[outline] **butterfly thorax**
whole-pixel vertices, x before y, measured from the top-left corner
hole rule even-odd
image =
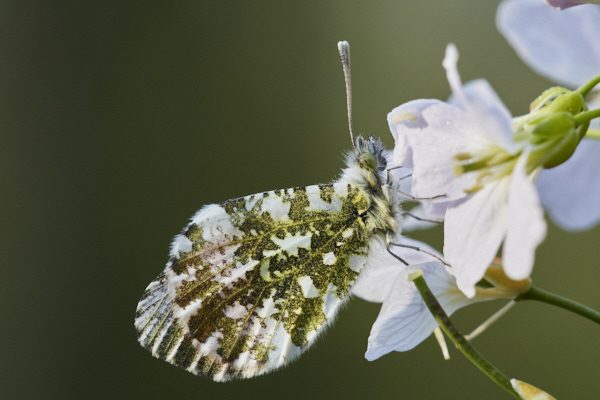
[[[347,168],[344,169],[340,181],[348,182],[360,189],[369,203],[368,209],[364,218],[368,234],[380,234],[391,236],[398,232],[397,212],[399,205],[399,195],[393,183],[388,177],[387,168],[386,150],[379,139],[371,136],[367,139],[358,136],[355,143],[355,149],[346,155]]]

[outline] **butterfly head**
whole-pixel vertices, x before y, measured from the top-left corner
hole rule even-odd
[[[348,155],[347,162],[349,166],[357,166],[360,170],[361,174],[370,184],[375,189],[386,181],[385,171],[387,166],[387,160],[385,154],[385,148],[378,138],[372,136],[368,138],[357,137],[355,141],[355,148],[353,152]]]

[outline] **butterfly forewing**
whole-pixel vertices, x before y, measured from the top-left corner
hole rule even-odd
[[[199,211],[185,230],[173,242],[170,261],[162,274],[148,286],[138,306],[135,323],[140,342],[156,356],[198,374],[206,375],[216,380],[226,380],[257,375],[278,367],[298,356],[333,317],[365,262],[368,249],[368,237],[364,221],[369,205],[367,197],[360,189],[348,183],[337,183],[261,193],[205,207]]]

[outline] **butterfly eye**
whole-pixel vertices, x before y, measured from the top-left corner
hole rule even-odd
[[[358,161],[361,167],[374,171],[376,171],[375,170],[377,166],[377,162],[374,156],[370,153],[363,153],[358,157]]]

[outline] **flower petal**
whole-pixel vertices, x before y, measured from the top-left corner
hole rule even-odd
[[[458,52],[454,44],[450,43],[446,49],[446,53],[443,63],[452,92],[452,95],[448,102],[462,108],[468,112],[479,133],[505,148],[512,150],[512,133],[510,125],[511,114],[494,91],[486,80],[481,79],[470,82],[463,86],[457,68]]]
[[[445,214],[445,208],[443,213],[439,216],[432,217],[431,215],[422,204],[410,209],[410,215],[406,215],[402,222],[402,232],[409,232],[431,228],[440,225],[436,223],[423,220],[424,219],[436,221],[443,222],[443,218]]]
[[[568,161],[555,168],[542,171],[537,181],[537,185],[542,203],[555,223],[567,230],[583,230],[591,228],[600,222],[600,173],[600,141],[593,139],[583,139],[579,145],[576,151]]]
[[[392,351],[406,351],[412,349],[428,337],[437,326],[437,323],[427,308],[413,282],[408,279],[409,270],[405,270],[394,278],[394,291],[390,292],[383,305],[379,315],[372,328],[365,357],[370,361],[374,360]],[[456,286],[454,277],[447,272],[443,264],[436,262],[429,262],[412,266],[423,271],[423,275],[429,286],[449,315],[456,310],[480,299],[470,300],[463,296]]]
[[[446,48],[445,56],[442,63],[443,68],[446,70],[447,79],[450,85],[452,93],[456,98],[457,103],[465,106],[467,102],[465,101],[463,92],[462,91],[462,82],[457,67],[457,63],[459,58],[459,54],[457,48],[453,43],[449,43]]]
[[[516,147],[512,138],[513,134],[511,127],[511,114],[487,80],[483,79],[477,79],[466,83],[463,87],[463,93],[467,109],[479,131],[493,142],[510,151],[514,151]],[[448,102],[453,105],[454,98],[452,96]]]
[[[429,200],[421,200],[421,202],[424,212],[426,218],[438,221],[442,221],[444,220],[447,209],[450,205],[454,204],[454,201],[444,201],[444,202]]]
[[[510,177],[506,177],[500,180],[489,183],[480,190],[456,205],[447,210],[444,229],[444,254],[447,262],[451,264],[453,273],[456,277],[458,286],[467,297],[473,297],[475,293],[475,285],[482,277],[495,256],[506,234],[508,211],[507,198],[510,181]]]
[[[417,197],[433,197],[445,194],[444,202],[464,197],[464,189],[474,184],[475,177],[467,175],[456,178],[453,168],[454,156],[467,150],[469,143],[467,139],[475,135],[469,116],[464,110],[437,100],[418,100],[403,105],[393,110],[387,118],[394,123],[392,130],[398,138],[403,137],[402,141],[397,140],[394,152],[394,163],[400,165],[407,165],[408,158],[413,169],[412,194]],[[408,120],[407,115],[412,116]]]
[[[352,287],[352,293],[357,296],[365,300],[373,302],[383,302],[389,295],[389,294],[397,289],[394,282],[399,277],[405,276],[407,267],[394,257],[387,250],[387,245],[383,239],[376,237],[370,241],[368,260],[357,281]],[[410,265],[414,265],[432,261],[434,258],[427,254],[413,249],[394,246],[393,249],[394,253],[404,260]],[[420,248],[436,255],[442,257],[440,253],[428,245],[419,241],[403,237],[400,243]]]
[[[600,36],[600,8],[592,5],[586,5],[570,9],[566,11],[559,11],[548,7],[538,0],[505,0],[500,4],[497,14],[497,24],[498,28],[525,63],[540,74],[552,80],[571,87],[577,87],[586,82],[598,74],[600,67],[600,46],[598,40]]]
[[[439,217],[452,202],[465,197],[465,190],[473,186],[477,178],[477,174],[464,174],[457,177],[454,168],[457,155],[468,153],[476,157],[479,152],[488,153],[490,148],[499,146],[511,152],[515,146],[511,139],[510,114],[497,95],[485,80],[472,81],[463,88],[457,68],[458,52],[453,44],[448,44],[443,64],[453,93],[452,104],[445,103],[437,100],[417,100],[401,105],[388,114],[388,123],[396,142],[393,157],[393,163],[413,169],[412,195],[421,198],[437,197],[434,201],[423,201],[426,211],[430,212],[433,218]]]
[[[395,141],[395,146],[393,152],[393,160],[394,166],[400,166],[408,168],[413,168],[412,151],[408,143],[406,132],[410,129],[422,129],[427,127],[427,123],[422,116],[422,111],[434,104],[444,103],[439,100],[421,99],[406,103],[393,109],[387,116],[388,124]]]
[[[535,251],[546,235],[546,224],[535,186],[531,179],[526,175],[525,166],[527,158],[525,153],[515,165],[512,176],[508,199],[508,218],[509,222],[503,248],[503,268],[507,276],[515,281],[527,278],[531,273],[534,263]]]
[[[391,155],[388,159],[388,167],[395,169],[391,169],[389,173],[390,173],[391,179],[396,182],[397,187],[401,192],[411,195],[412,185],[412,171],[409,169],[395,166],[393,162]]]

